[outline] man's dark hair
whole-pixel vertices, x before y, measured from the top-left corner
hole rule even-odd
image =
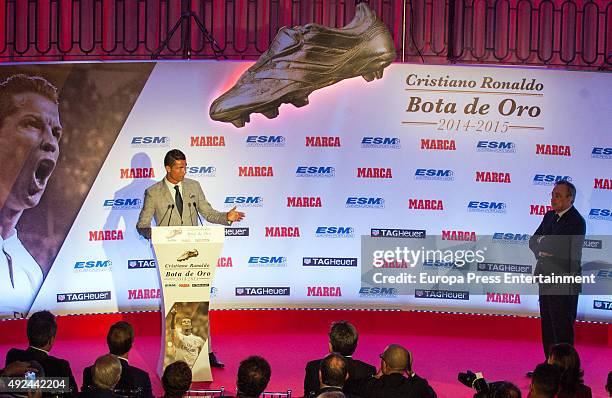
[[[271,369],[269,364],[263,357],[257,356],[251,356],[241,361],[238,371],[237,378],[237,384],[238,396],[258,397],[265,389],[270,381],[271,373]]]
[[[560,369],[561,373],[560,386],[561,391],[569,395],[573,395],[583,383],[583,378],[584,372],[581,368],[580,358],[575,348],[571,345],[567,343],[562,343],[552,346],[549,355],[549,361]]]
[[[321,383],[327,386],[343,387],[348,372],[346,360],[343,355],[334,352],[327,355],[320,363]]]
[[[337,321],[332,323],[329,333],[329,340],[331,344],[332,351],[348,357],[353,354],[356,349],[358,341],[358,334],[356,329],[352,324],[347,321],[341,320],[343,321]]]
[[[572,203],[574,203],[576,196],[576,187],[570,182],[566,180],[560,180],[556,182],[555,181],[555,186],[557,186],[562,185],[567,187],[571,197],[572,197]]]
[[[9,115],[15,112],[17,108],[14,102],[14,95],[26,93],[34,93],[43,96],[58,105],[58,97],[57,88],[45,79],[38,76],[28,76],[24,74],[16,74],[8,78],[0,84],[0,126],[2,126],[5,118]]]
[[[54,315],[50,312],[45,310],[34,313],[29,319],[27,323],[27,334],[29,345],[33,347],[40,348],[46,345],[55,337],[57,330],[57,324]]]
[[[182,397],[185,392],[189,390],[192,380],[192,372],[187,363],[183,361],[177,361],[167,366],[164,372],[161,380],[165,393],[165,397]]]
[[[132,326],[128,322],[120,321],[111,326],[107,335],[107,344],[109,348],[109,352],[114,355],[120,356],[129,352],[132,347],[134,339],[134,331]]]
[[[555,366],[544,363],[537,365],[533,373],[532,380],[532,386],[538,393],[551,398],[555,396],[559,390],[561,371]]]
[[[607,383],[605,387],[606,389],[610,395],[611,398],[612,396],[612,371],[608,372]]]
[[[177,149],[173,149],[169,151],[165,154],[164,161],[164,166],[166,166],[170,167],[178,160],[186,160],[186,158],[185,154],[181,151]]]
[[[492,398],[522,398],[521,392],[519,388],[514,384],[510,382],[506,381],[502,381],[498,382],[495,382],[495,389],[493,395],[492,393]]]

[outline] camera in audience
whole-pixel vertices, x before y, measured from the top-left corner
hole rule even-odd
[[[458,379],[462,384],[475,390],[474,398],[521,398],[520,390],[513,384],[505,381],[499,381],[488,383],[484,378],[481,372],[473,372],[468,370],[464,373],[458,373]]]

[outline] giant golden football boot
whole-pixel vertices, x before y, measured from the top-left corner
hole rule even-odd
[[[308,105],[308,97],[313,91],[352,77],[363,76],[368,82],[382,77],[384,69],[394,60],[396,55],[392,38],[387,27],[365,3],[359,3],[356,8],[356,16],[347,26],[338,29],[322,26],[314,23],[292,28],[282,27],[268,49],[239,79],[233,87],[215,100],[210,107],[210,115],[213,120],[233,123],[236,127],[243,127],[250,119],[250,113],[261,113],[270,118],[278,117],[279,107],[282,103],[290,103],[297,107]]]

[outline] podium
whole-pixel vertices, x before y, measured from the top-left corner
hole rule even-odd
[[[167,365],[178,360],[186,361],[192,370],[193,381],[213,381],[209,360],[209,325],[208,312],[212,282],[215,272],[217,261],[221,252],[224,240],[224,227],[192,226],[152,227],[151,240],[157,265],[162,295],[162,335],[160,355],[157,368],[160,378]]]

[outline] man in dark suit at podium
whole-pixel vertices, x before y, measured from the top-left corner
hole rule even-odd
[[[114,389],[122,395],[135,396],[145,398],[153,398],[150,378],[148,373],[136,367],[130,365],[128,361],[128,356],[134,341],[134,331],[132,326],[128,323],[124,321],[119,321],[111,326],[107,335],[107,344],[109,348],[109,353],[120,359],[121,369],[121,376]],[[93,365],[83,369],[83,383],[82,392],[94,387],[92,373]]]
[[[151,221],[154,216],[157,226],[197,226],[199,214],[203,215],[208,222],[224,225],[230,225],[236,221],[241,221],[245,214],[236,210],[235,206],[227,212],[220,212],[212,208],[205,196],[199,182],[185,177],[186,171],[186,155],[178,149],[172,149],[165,155],[164,162],[165,169],[167,173],[164,179],[148,188],[145,192],[144,201],[136,227],[139,233],[147,239],[151,238]],[[211,367],[224,367],[222,363],[218,361],[214,353],[210,352],[209,356]]]
[[[573,205],[577,191],[573,184],[564,180],[556,182],[551,195],[551,205],[553,209],[545,214],[543,220],[529,241],[529,246],[537,260],[534,275],[563,275],[580,276],[582,250],[586,228],[585,220]],[[581,284],[539,284],[539,300],[543,347],[546,358],[548,358],[550,349],[554,344],[563,343],[574,344],[574,332],[573,328],[577,313],[578,296],[581,291]]]

